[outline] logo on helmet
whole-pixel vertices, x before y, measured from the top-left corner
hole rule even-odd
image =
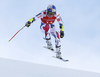
[[[52,8],[52,12],[55,12],[56,10]]]

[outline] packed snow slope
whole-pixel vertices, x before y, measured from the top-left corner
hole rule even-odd
[[[1,58],[0,59],[0,77],[100,77],[100,74],[98,73],[84,71],[78,70],[76,70],[64,68],[52,66],[44,65],[33,63],[25,62],[14,60],[7,59]]]

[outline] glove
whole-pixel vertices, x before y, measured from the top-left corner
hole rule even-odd
[[[28,22],[26,22],[25,26],[29,27],[31,23],[29,20]]]
[[[60,31],[60,37],[63,38],[64,36],[64,31]]]

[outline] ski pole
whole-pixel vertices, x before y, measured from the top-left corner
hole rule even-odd
[[[20,30],[16,32],[14,36],[7,42],[10,42],[21,30],[26,26],[23,26]]]

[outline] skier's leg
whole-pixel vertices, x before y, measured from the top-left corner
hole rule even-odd
[[[47,48],[51,49],[52,51],[53,49],[51,42],[51,41],[50,28],[48,24],[41,23],[41,24],[40,28],[43,33],[45,33],[45,37],[47,45]]]
[[[53,24],[51,24],[51,28],[50,31],[53,36],[54,36],[55,40],[56,53],[56,57],[59,58],[61,58],[61,50],[60,52],[61,47],[60,38],[59,34],[56,29],[54,25],[53,27]]]

